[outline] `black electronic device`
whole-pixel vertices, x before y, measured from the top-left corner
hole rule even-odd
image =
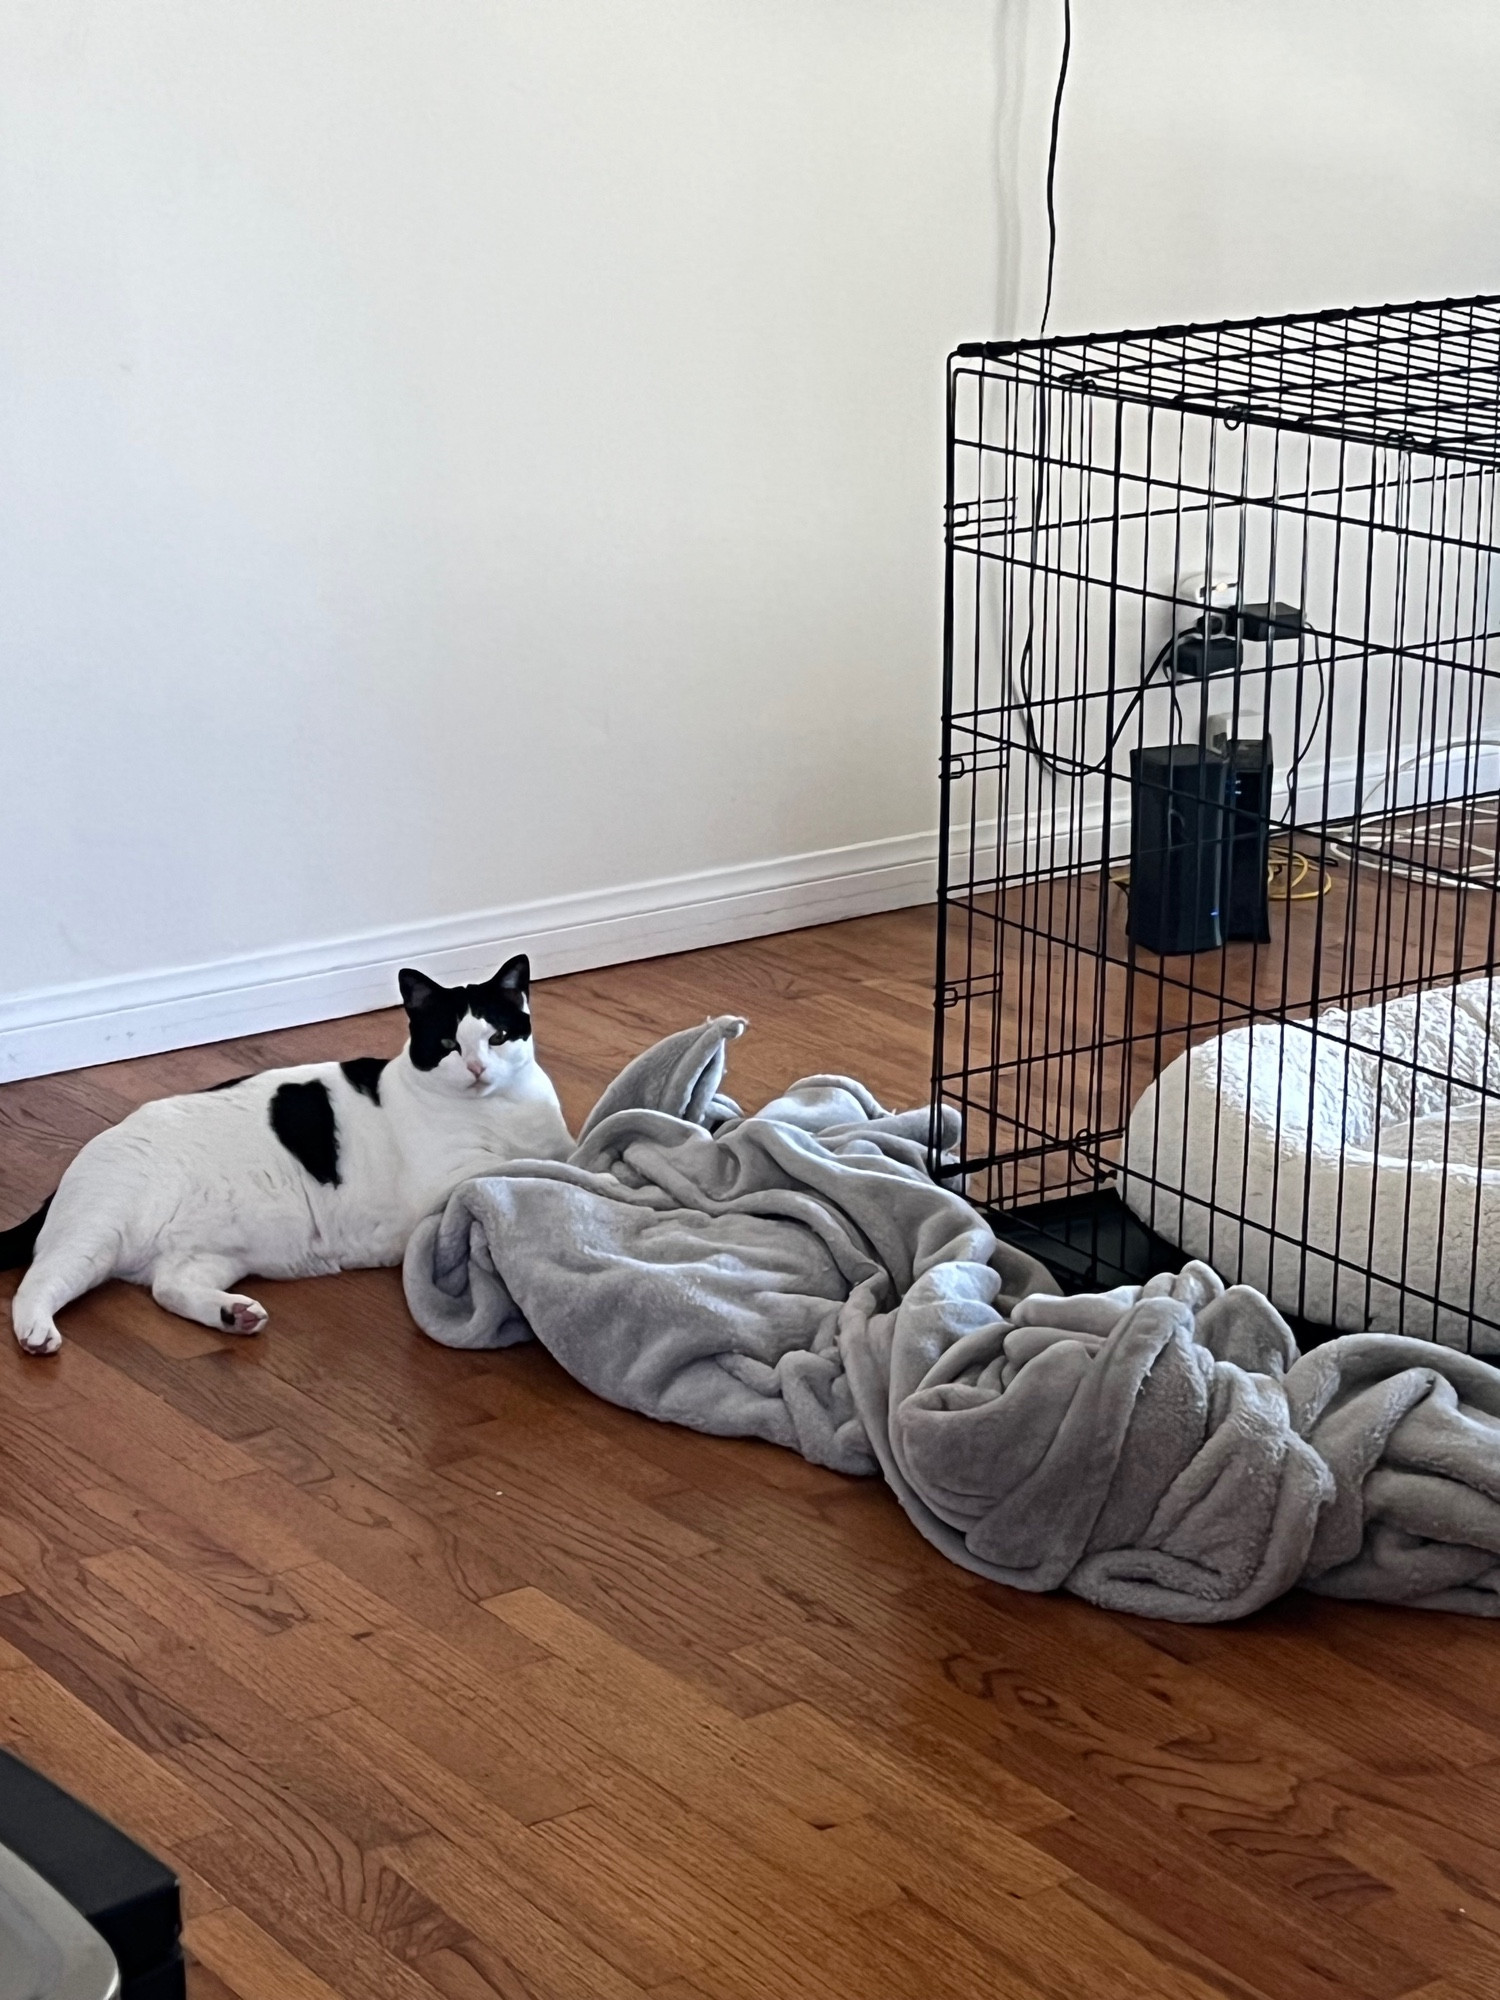
[[[1226,748],[1227,774],[1226,823],[1223,849],[1224,875],[1220,906],[1221,929],[1224,939],[1268,943],[1271,938],[1268,895],[1268,857],[1273,769],[1270,739],[1231,739]]]
[[[1224,856],[1230,760],[1202,743],[1143,747],[1131,750],[1131,848],[1127,922],[1128,933],[1135,943],[1164,957],[1218,948],[1223,942],[1221,904],[1225,874]]]
[[[176,1875],[115,1827],[8,1752],[0,1751],[0,1842],[27,1863],[92,1925],[114,1952],[121,1978],[121,2000],[186,2000],[185,1969],[180,1947],[180,1897]]]
[[[1243,658],[1241,637],[1230,619],[1215,611],[1209,611],[1172,637],[1159,655],[1157,665],[1166,667],[1168,679],[1203,679],[1240,670]]]
[[[1310,631],[1300,607],[1279,601],[1207,608],[1168,640],[1153,665],[1152,675],[1163,669],[1170,680],[1201,680],[1242,670],[1245,642],[1272,646]]]
[[[1300,607],[1280,601],[1266,603],[1243,604],[1232,614],[1243,639],[1251,642],[1267,644],[1294,638],[1311,630]]]

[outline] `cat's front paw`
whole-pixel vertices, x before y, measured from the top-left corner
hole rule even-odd
[[[44,1355],[57,1352],[62,1344],[62,1338],[55,1324],[49,1320],[42,1320],[31,1324],[14,1326],[15,1336],[23,1352],[33,1355]]]
[[[268,1321],[269,1313],[260,1303],[246,1296],[229,1295],[227,1302],[220,1310],[220,1321],[225,1330],[238,1335],[251,1336],[258,1334]]]

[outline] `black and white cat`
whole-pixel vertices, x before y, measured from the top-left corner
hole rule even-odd
[[[517,1158],[563,1158],[573,1148],[552,1083],[535,1059],[529,1005],[529,960],[519,955],[483,984],[448,989],[415,970],[398,975],[411,1033],[401,1055],[275,1069],[202,1092],[150,1102],[87,1143],[67,1169],[55,1194],[29,1222],[0,1236],[0,1269],[32,1260],[11,1304],[15,1337],[27,1353],[51,1353],[61,1344],[54,1316],[61,1307],[112,1276],[146,1284],[167,1310],[216,1329],[256,1334],[269,1317],[260,1302],[230,1289],[249,1272],[280,1279],[400,1263],[409,1235],[461,1182]]]

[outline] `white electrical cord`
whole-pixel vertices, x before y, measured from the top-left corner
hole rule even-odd
[[[1392,772],[1373,779],[1360,803],[1359,813],[1362,817],[1370,808],[1371,799],[1375,791],[1388,787],[1406,773],[1417,769],[1425,762],[1435,761],[1439,753],[1434,747],[1412,753],[1400,761]],[[1463,747],[1475,753],[1488,750],[1500,756],[1500,740],[1482,737]],[[1424,802],[1415,802],[1409,806],[1387,807],[1386,812],[1422,810]]]
[[[1348,821],[1329,826],[1326,852],[1347,866],[1362,859],[1373,860],[1382,870],[1405,879],[1431,883],[1439,887],[1473,887],[1493,892],[1500,888],[1500,876],[1497,872],[1500,850],[1472,838],[1472,817],[1461,812],[1446,812],[1440,820],[1404,830],[1389,823],[1399,815],[1421,814],[1428,808],[1417,806],[1397,809],[1397,813],[1384,815],[1386,825],[1385,842],[1366,840],[1362,827],[1357,844],[1352,837],[1358,822]],[[1480,860],[1482,873],[1469,868],[1447,869],[1435,876],[1433,870],[1442,867],[1441,861],[1423,861],[1393,852],[1389,842],[1404,839],[1414,849],[1419,843],[1430,852],[1434,845],[1441,851],[1450,832],[1457,835],[1466,861]]]
[[[1492,892],[1500,890],[1500,850],[1473,839],[1473,816],[1452,800],[1415,801],[1406,805],[1387,806],[1373,814],[1374,826],[1367,830],[1364,823],[1375,794],[1390,789],[1402,776],[1434,761],[1439,753],[1430,747],[1402,758],[1391,772],[1377,775],[1366,788],[1357,814],[1350,818],[1328,824],[1325,852],[1347,865],[1364,858],[1403,880],[1418,880],[1441,887],[1471,887]],[[1392,842],[1441,851],[1449,833],[1456,834],[1466,861],[1479,861],[1479,868],[1445,869],[1440,861],[1425,861],[1393,851]],[[1486,750],[1500,755],[1500,741],[1482,736],[1464,748],[1473,755]],[[1396,821],[1439,811],[1442,817],[1402,828]]]

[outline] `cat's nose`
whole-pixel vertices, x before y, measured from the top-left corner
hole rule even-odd
[[[476,1079],[482,1078],[484,1071],[484,1064],[479,1058],[471,1057],[467,1059],[467,1068]]]

